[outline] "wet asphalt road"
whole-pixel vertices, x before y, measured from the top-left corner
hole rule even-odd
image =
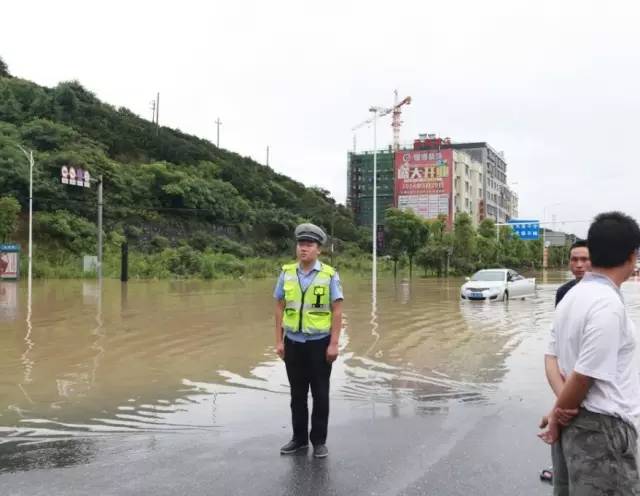
[[[0,460],[4,471],[0,476],[2,495],[172,495],[195,494],[228,495],[467,495],[550,495],[551,487],[538,480],[538,471],[549,463],[548,450],[536,437],[534,408],[519,400],[512,400],[505,405],[463,406],[445,415],[439,414],[423,417],[374,419],[335,426],[330,431],[330,457],[324,460],[314,460],[309,452],[286,457],[278,455],[278,447],[287,439],[286,435],[249,436],[242,440],[223,433],[206,433],[139,435],[101,437],[97,440],[78,440],[10,448],[6,446],[0,452]]]

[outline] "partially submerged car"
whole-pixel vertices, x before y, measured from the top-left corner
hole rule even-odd
[[[536,282],[535,278],[526,278],[522,276],[515,271],[510,269],[485,269],[477,272],[462,285],[460,293],[461,299],[466,300],[493,300],[506,301],[512,298],[524,298],[535,294],[536,286]]]

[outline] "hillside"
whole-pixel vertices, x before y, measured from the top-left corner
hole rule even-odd
[[[248,158],[220,148],[207,141],[163,126],[157,132],[154,124],[121,107],[117,108],[101,101],[78,82],[64,82],[51,89],[11,76],[5,66],[0,73],[0,195],[15,195],[25,211],[28,199],[28,167],[18,144],[34,149],[36,164],[34,175],[34,209],[36,216],[35,238],[44,248],[78,254],[94,251],[96,206],[96,190],[63,185],[60,181],[60,168],[64,165],[87,169],[94,177],[103,174],[105,233],[114,247],[127,236],[133,251],[151,254],[188,245],[192,250],[232,254],[237,257],[291,255],[291,233],[298,221],[311,221],[331,231],[332,226],[339,245],[354,248],[365,234],[355,226],[351,213],[346,207],[336,204],[327,191],[308,187]]]

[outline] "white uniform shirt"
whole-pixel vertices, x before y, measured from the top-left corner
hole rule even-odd
[[[606,276],[595,273],[587,273],[581,282],[568,292],[558,306],[555,312],[547,354],[557,357],[560,370],[566,379],[572,371],[591,377],[594,381],[581,406],[589,411],[618,417],[635,426],[640,410],[640,377],[635,355],[635,326],[628,317],[620,289]]]

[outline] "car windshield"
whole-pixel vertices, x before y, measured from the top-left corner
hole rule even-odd
[[[504,281],[505,277],[505,273],[501,271],[482,270],[474,274],[471,279],[473,281]]]

